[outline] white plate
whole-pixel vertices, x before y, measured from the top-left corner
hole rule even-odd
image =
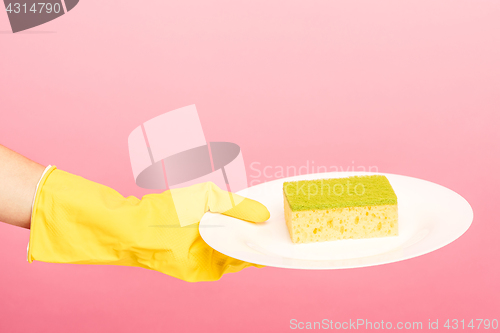
[[[207,213],[200,222],[200,234],[207,244],[223,254],[245,261],[275,267],[305,269],[332,269],[362,267],[394,262],[415,257],[434,251],[452,242],[461,236],[471,225],[473,218],[472,208],[466,200],[454,191],[431,182],[401,175],[384,174],[390,182],[398,198],[399,228],[399,236],[354,240],[342,240],[318,243],[300,244],[292,243],[286,225],[284,217],[282,185],[284,181],[308,179],[334,178],[375,174],[364,172],[334,172],[299,176],[275,180],[245,189],[237,194],[262,202],[269,210],[272,216],[266,223],[254,224],[219,214]]]

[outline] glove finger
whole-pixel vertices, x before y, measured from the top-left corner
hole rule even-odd
[[[246,221],[261,223],[259,222],[264,222],[269,219],[270,215],[269,211],[264,205],[257,201],[248,198],[244,198],[241,202],[230,209],[220,213]]]
[[[221,189],[211,182],[209,188],[209,208],[211,212],[216,212],[250,222],[263,222],[269,219],[270,214],[267,208],[259,202],[239,195],[231,192],[225,191]]]
[[[180,225],[185,226],[199,222],[204,214],[208,211],[215,212],[252,222],[264,222],[270,217],[270,213],[265,206],[258,202],[221,189],[211,182],[197,184],[189,187],[171,190],[170,192]]]

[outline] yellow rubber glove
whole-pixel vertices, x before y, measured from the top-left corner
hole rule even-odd
[[[248,266],[264,267],[235,259],[222,254],[209,247],[200,236],[197,224],[205,212],[209,211],[220,213],[251,222],[264,222],[270,217],[269,213],[265,206],[255,201],[222,190],[212,183],[199,184],[185,188],[166,191],[162,193],[145,195],[141,200],[133,196],[125,198],[113,189],[58,169],[54,165],[42,177],[37,190],[33,207],[28,258],[29,263],[35,260],[55,263],[100,264],[134,266],[155,270],[183,280],[192,282],[218,280],[226,273],[237,272]]]

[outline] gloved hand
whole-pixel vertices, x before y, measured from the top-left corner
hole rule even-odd
[[[140,200],[133,196],[125,198],[113,189],[58,169],[54,165],[42,177],[36,193],[33,208],[28,256],[29,263],[35,260],[55,263],[100,264],[134,266],[155,270],[189,282],[219,280],[224,273],[237,272],[248,266],[261,266],[241,261],[222,254],[209,247],[200,236],[197,224],[205,212],[209,211],[220,213],[251,222],[264,222],[270,217],[269,213],[265,206],[253,200],[222,190],[212,183],[203,183],[180,189],[169,190],[159,194],[147,194]]]

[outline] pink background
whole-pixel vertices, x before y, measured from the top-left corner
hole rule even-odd
[[[471,203],[475,216],[473,225],[463,237],[436,252],[406,261],[369,268],[325,271],[288,270],[275,268],[251,269],[223,277],[220,282],[190,284],[153,271],[123,267],[63,265],[25,262],[29,231],[0,224],[0,332],[191,332],[196,331],[268,332],[289,331],[289,320],[312,321],[326,318],[338,321],[361,318],[373,321],[422,321],[475,318],[500,319],[498,213],[500,118],[500,2],[492,0],[344,1],[111,1],[84,0],[67,15],[21,34],[10,34],[6,12],[0,11],[0,143],[45,165],[50,164],[115,188],[123,194],[141,196],[149,192],[134,185],[127,147],[127,136],[139,124],[164,112],[196,103],[207,141],[230,141],[241,145],[249,176],[255,176],[249,164],[260,161],[261,166],[301,166],[309,162],[329,166],[377,166],[379,171],[408,175],[433,181],[457,191]]]

